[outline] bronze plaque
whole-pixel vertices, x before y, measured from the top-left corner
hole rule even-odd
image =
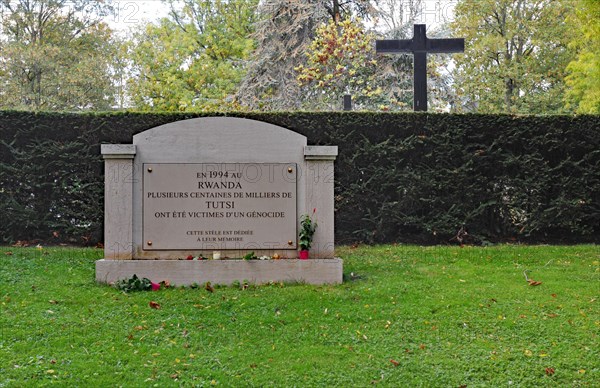
[[[296,225],[297,194],[296,190],[297,164],[269,163],[221,163],[217,164],[147,163],[143,165],[143,250],[229,250],[296,249],[297,238]]]

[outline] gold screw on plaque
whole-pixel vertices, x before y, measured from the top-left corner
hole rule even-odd
[[[292,173],[293,172],[293,168],[292,167],[288,167],[288,173]]]
[[[291,245],[289,246],[293,245],[293,241],[291,240],[289,240],[288,243],[288,245]]]
[[[150,246],[152,246],[152,241],[148,240],[150,241],[147,241],[147,245]]]
[[[150,174],[153,170],[150,166],[147,170]]]

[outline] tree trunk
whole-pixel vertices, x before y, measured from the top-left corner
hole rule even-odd
[[[340,20],[341,19],[340,14],[340,4],[339,0],[333,0],[333,8],[332,6],[333,13],[332,17],[333,17],[334,22],[338,23]]]

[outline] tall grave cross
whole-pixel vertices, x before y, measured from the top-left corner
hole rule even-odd
[[[426,71],[427,61],[427,53],[445,53],[464,52],[464,39],[460,38],[454,39],[429,39],[426,35],[426,25],[422,24],[414,24],[414,37],[409,40],[376,40],[376,53],[395,53],[412,52],[414,56],[414,111],[427,111],[427,75]]]

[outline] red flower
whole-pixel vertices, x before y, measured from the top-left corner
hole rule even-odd
[[[160,284],[157,283],[151,282],[152,287],[152,291],[158,291],[160,288],[161,287]]]
[[[187,260],[193,260],[193,256],[192,255],[188,255],[187,258]]]

